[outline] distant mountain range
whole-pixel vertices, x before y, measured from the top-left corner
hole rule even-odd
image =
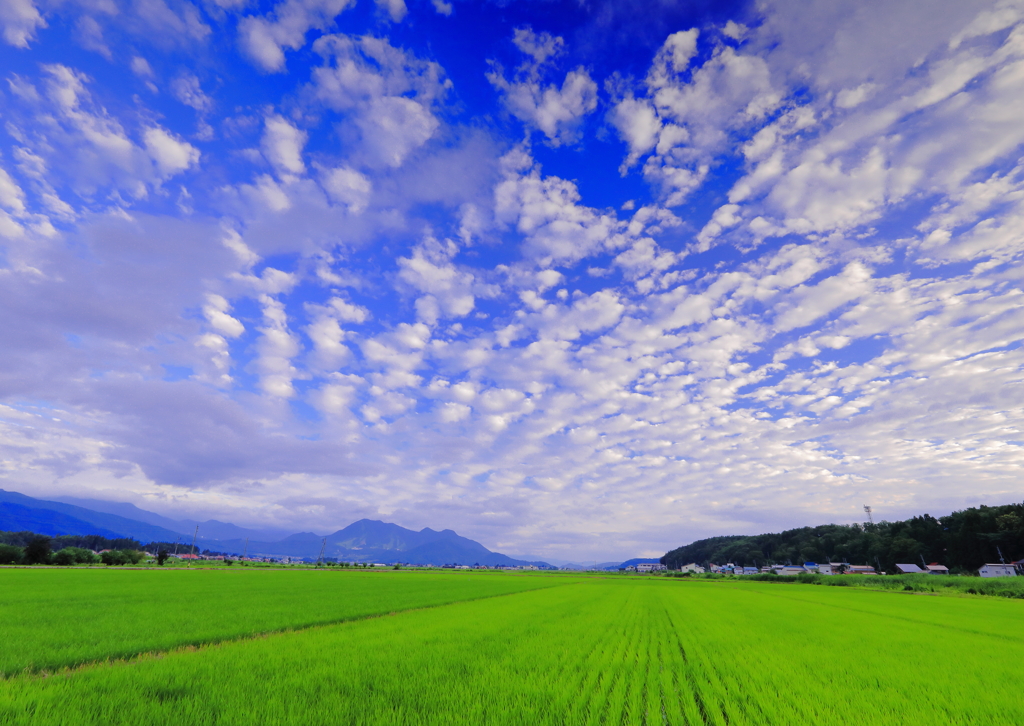
[[[180,539],[187,546],[198,524],[200,532],[197,546],[219,552],[259,556],[309,559],[318,557],[325,540],[325,536],[307,532],[278,537],[280,531],[247,529],[214,520],[203,522],[170,519],[129,504],[63,497],[61,501],[44,500],[0,489],[0,531],[31,531],[51,536],[64,534],[79,535],[97,534],[108,538],[129,537],[145,542],[174,542]],[[429,528],[416,531],[376,520],[362,519],[326,537],[324,556],[342,561],[423,564],[535,565],[550,568],[546,562],[521,560],[491,551],[479,543],[459,535],[451,530],[436,531]]]

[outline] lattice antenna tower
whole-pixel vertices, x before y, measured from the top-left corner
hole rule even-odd
[[[869,523],[873,525],[872,507],[868,505],[864,505],[863,510],[868,515]]]

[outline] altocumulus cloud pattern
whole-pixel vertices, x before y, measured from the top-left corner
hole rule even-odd
[[[710,3],[409,0],[3,0],[0,4],[0,445],[4,485],[27,493],[120,499],[182,515],[199,513],[243,523],[329,531],[365,515],[413,526],[451,527],[499,549],[551,556],[654,554],[697,536],[858,519],[866,502],[889,517],[1019,499],[1024,447],[1024,291],[1024,4],[1015,1]]]

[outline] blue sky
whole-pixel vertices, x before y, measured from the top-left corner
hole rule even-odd
[[[1020,499],[1024,409],[1021,364],[1024,231],[1024,6],[1019,2],[865,3],[486,2],[389,0],[7,0],[0,9],[0,438],[1,486],[37,496],[69,495],[126,501],[167,514],[328,533],[361,517],[456,530],[497,550],[566,559],[653,555],[697,537],[862,519],[865,503],[886,519]]]

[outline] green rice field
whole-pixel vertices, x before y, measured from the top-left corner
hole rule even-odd
[[[1012,599],[889,592],[866,589],[642,577],[390,572],[373,573],[275,572],[185,572],[169,586],[154,572],[0,571],[0,622],[6,678],[0,682],[0,724],[778,724],[1024,724],[1024,701],[1017,692],[1024,673],[1024,602]],[[198,610],[203,617],[181,618],[180,609]],[[219,607],[236,609],[221,617],[211,611]],[[155,586],[173,598],[150,596]],[[99,596],[103,604],[79,608]],[[115,636],[120,619],[127,636]]]

